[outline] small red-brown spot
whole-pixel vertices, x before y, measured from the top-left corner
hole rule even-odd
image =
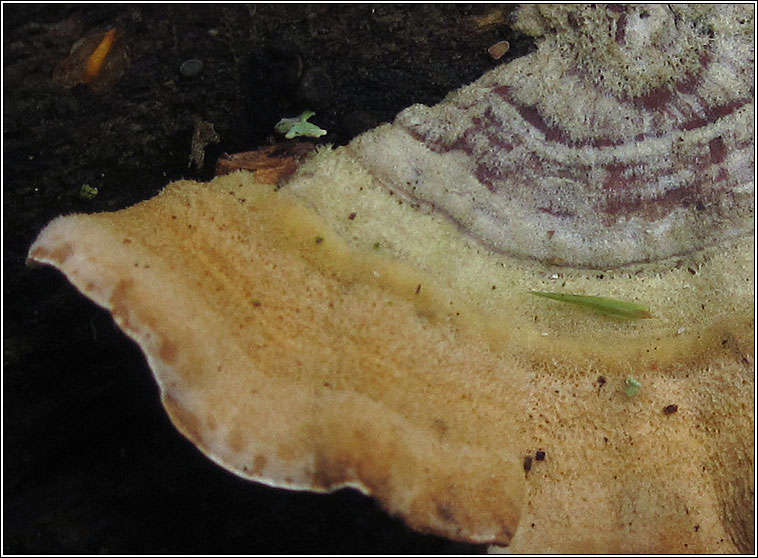
[[[719,164],[723,162],[726,158],[726,148],[722,137],[719,136],[712,139],[709,143],[709,148],[711,160],[713,164]]]
[[[235,428],[229,433],[228,440],[228,444],[232,451],[236,453],[240,453],[244,449],[245,445],[243,439],[241,431],[237,428]]]
[[[50,260],[58,264],[62,264],[70,257],[73,252],[73,250],[70,244],[66,242],[56,246],[52,249],[48,249],[44,246],[37,246],[30,254],[30,258],[34,260]]]
[[[434,419],[433,424],[434,430],[436,431],[437,435],[440,439],[444,438],[448,429],[447,423],[441,419]]]
[[[164,339],[160,346],[159,353],[160,358],[166,363],[170,364],[175,362],[178,352],[178,350],[175,344],[165,339]]]
[[[122,280],[118,282],[113,290],[110,301],[113,315],[121,320],[121,325],[124,330],[129,331],[134,331],[134,327],[129,320],[130,313],[127,309],[129,305],[128,300],[128,296],[133,286],[133,280]]]
[[[678,405],[674,404],[673,404],[665,406],[663,410],[663,411],[665,415],[671,415],[677,412],[678,408]]]
[[[266,464],[267,460],[265,456],[261,455],[257,455],[254,460],[254,462],[252,470],[252,474],[258,476],[262,474]]]
[[[206,425],[208,429],[212,431],[217,429],[218,428],[218,424],[213,416],[209,414],[206,418]]]
[[[438,502],[436,506],[436,511],[438,516],[445,521],[450,522],[454,522],[455,518],[455,514],[454,513],[447,504]]]

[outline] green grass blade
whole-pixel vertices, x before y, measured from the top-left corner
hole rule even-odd
[[[637,319],[652,318],[653,316],[647,307],[638,303],[603,297],[551,292],[535,291],[529,291],[530,294],[580,306],[614,317],[628,319]]]

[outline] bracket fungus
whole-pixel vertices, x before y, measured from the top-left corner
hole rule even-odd
[[[456,539],[509,547],[512,552],[609,553],[654,552],[754,552],[754,200],[753,10],[750,6],[540,6],[521,7],[516,25],[538,38],[538,51],[493,70],[432,108],[416,105],[342,148],[317,150],[279,187],[261,184],[248,172],[233,172],[205,184],[177,181],[148,201],[117,212],[62,217],[49,224],[30,249],[29,261],[58,267],[78,289],[111,312],[116,322],[144,351],[174,425],[213,461],[242,477],[284,488],[329,491],[349,485],[371,495],[414,528]],[[646,304],[655,319],[621,320],[529,295],[560,290]],[[624,394],[629,376],[644,387],[632,398]]]

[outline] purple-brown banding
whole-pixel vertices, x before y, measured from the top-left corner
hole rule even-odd
[[[495,87],[492,91],[516,110],[523,119],[536,129],[541,132],[546,141],[559,143],[573,147],[584,147],[589,146],[594,148],[611,147],[621,145],[623,141],[610,138],[611,137],[591,138],[580,140],[571,139],[567,133],[560,127],[547,124],[536,108],[520,104],[514,101],[510,92],[511,88],[507,85]]]
[[[638,108],[650,111],[657,111],[672,102],[673,92],[668,86],[661,86],[652,89],[643,95],[634,98],[632,101]]]
[[[395,120],[395,131],[405,132],[419,142],[400,166],[377,165],[389,182],[397,174],[392,190],[405,183],[405,193],[433,211],[445,215],[469,235],[497,251],[571,265],[622,265],[685,253],[747,231],[753,210],[748,197],[752,182],[751,136],[745,126],[753,103],[743,59],[735,58],[731,39],[706,41],[701,28],[673,29],[672,34],[696,32],[689,43],[665,39],[652,51],[646,41],[669,16],[659,12],[609,7],[602,22],[583,20],[584,14],[567,22],[565,12],[556,12],[555,27],[600,25],[599,33],[610,33],[602,47],[613,51],[597,59],[592,37],[567,45],[563,65],[551,62],[546,68],[518,63],[513,73],[506,67],[466,90],[439,109],[409,109]],[[676,58],[672,63],[685,67],[672,79],[664,79],[672,64],[659,65],[653,58],[660,55]],[[528,89],[544,86],[551,90],[537,93]],[[438,155],[425,160],[424,148]]]
[[[751,101],[749,97],[740,98],[721,105],[710,107],[702,104],[701,110],[706,116],[698,116],[689,104],[681,103],[674,106],[670,106],[676,98],[668,87],[660,87],[632,100],[633,104],[640,109],[656,113],[677,112],[688,118],[680,126],[680,130],[687,131],[702,127],[734,112]],[[556,126],[548,125],[535,108],[519,104],[512,99],[509,85],[495,87],[492,91],[513,107],[525,121],[542,133],[546,141],[560,143],[574,148],[584,147],[601,148],[618,146],[624,143],[624,139],[614,139],[610,137],[598,137],[579,140],[571,140],[565,131]],[[676,89],[686,92],[692,88],[697,79],[692,76],[687,76]],[[640,142],[649,138],[660,137],[660,132],[637,134],[633,140]]]
[[[626,13],[621,13],[616,23],[615,40],[617,44],[622,45],[624,44],[625,38],[627,18]]]
[[[476,164],[473,170],[478,181],[494,194],[510,179],[523,182],[529,177],[557,177],[573,182],[587,182],[592,171],[605,170],[605,182],[593,189],[606,191],[594,205],[597,211],[608,215],[603,221],[610,225],[621,215],[639,214],[650,220],[660,219],[675,207],[686,207],[707,201],[729,189],[729,173],[724,169],[708,172],[710,167],[721,164],[726,160],[728,148],[722,137],[717,137],[688,155],[687,159],[673,160],[671,165],[654,170],[648,167],[642,174],[634,170],[641,162],[612,163],[601,167],[577,164],[567,167],[546,158],[547,152],[531,155],[518,161],[518,168],[503,166],[502,159],[491,155],[523,146],[522,136],[503,137],[503,131],[519,128],[511,123],[507,125],[488,107],[484,113],[473,118],[470,127],[453,141],[437,140],[433,142],[414,126],[406,126],[405,130],[437,154],[458,150],[473,157]],[[684,131],[703,126],[729,114],[750,102],[750,98],[741,98],[713,107],[702,105],[698,117],[691,105],[677,102],[672,88],[660,87],[633,101],[638,109],[656,114],[677,113],[685,120],[679,127]],[[534,107],[522,105],[513,100],[511,86],[501,85],[490,91],[512,106],[525,121],[543,135],[546,141],[577,148],[589,146],[598,149],[622,145],[627,140],[604,137],[572,140],[561,127],[548,124]],[[681,168],[691,168],[695,173],[695,179],[682,186],[671,187],[665,190],[653,186],[664,181],[664,176],[673,175]],[[699,82],[698,76],[688,75],[678,82],[675,90],[692,93]],[[552,205],[534,209],[561,218],[573,217],[575,212]],[[635,134],[631,140],[637,142],[661,136],[662,132]],[[482,150],[482,138],[486,138],[487,149]]]
[[[474,142],[472,136],[484,133],[490,145],[503,151],[509,152],[513,150],[514,144],[504,139],[499,132],[506,128],[501,120],[496,116],[491,108],[487,108],[482,116],[477,116],[472,119],[472,126],[467,129],[457,140],[450,144],[439,142],[428,143],[427,139],[422,135],[417,133],[412,129],[408,130],[412,135],[421,141],[427,143],[429,148],[436,152],[441,153],[447,152],[453,150],[460,150],[472,156],[474,149]]]
[[[605,180],[595,188],[600,196],[595,206],[597,212],[607,214],[603,221],[609,226],[623,215],[638,214],[651,221],[662,218],[675,207],[689,207],[699,203],[709,204],[729,189],[727,169],[708,172],[711,167],[722,164],[727,158],[728,150],[723,138],[719,136],[702,145],[696,154],[685,160],[673,160],[671,165],[654,170],[648,166],[644,172],[637,172],[640,161],[618,162],[596,167],[589,165],[558,166],[551,161],[532,153],[526,158],[520,160],[518,168],[498,166],[497,159],[478,157],[474,172],[480,183],[493,193],[499,190],[506,180],[523,181],[536,176],[560,178],[570,182],[588,182],[591,171],[604,171]],[[483,117],[476,120],[475,127],[484,124],[485,128],[477,131],[487,138],[490,145],[509,151],[520,144],[520,138],[511,138],[513,142],[506,142],[491,131],[502,129],[500,121],[491,111],[486,111]],[[472,156],[476,156],[473,136],[475,131],[473,126],[449,146],[439,141],[428,146],[434,151],[442,153],[454,150],[460,150]],[[664,177],[675,174],[675,168],[685,166],[691,168],[696,177],[685,185],[662,191],[650,186],[664,181]],[[576,214],[568,208],[552,205],[535,207],[537,211],[561,218],[572,218]],[[750,145],[739,141],[733,148],[746,149]],[[407,130],[423,142],[424,138],[411,129]]]
[[[711,159],[711,164],[719,164],[723,162],[726,158],[726,147],[723,140],[722,136],[717,136],[708,143]]]
[[[625,13],[628,9],[629,7],[623,4],[610,4],[606,6],[606,10],[609,12],[614,13]]]
[[[650,221],[663,218],[675,207],[705,207],[718,205],[718,200],[729,193],[735,179],[730,182],[730,174],[727,168],[721,166],[715,172],[710,168],[721,164],[727,159],[728,149],[722,137],[718,135],[702,147],[698,154],[684,161],[673,161],[673,165],[688,164],[695,177],[682,186],[671,188],[658,194],[642,195],[648,185],[662,182],[663,177],[674,173],[671,168],[661,168],[656,173],[647,168],[644,175],[637,174],[633,163],[615,163],[604,168],[607,172],[603,187],[607,194],[603,203],[596,207],[598,211],[607,214],[606,223],[611,224],[619,215],[640,214]],[[752,146],[750,141],[742,141],[733,145],[732,149],[743,150]]]
[[[750,98],[745,97],[734,100],[724,104],[713,107],[703,107],[706,114],[705,118],[699,117],[687,122],[682,125],[682,130],[687,131],[702,127],[736,111],[750,102]]]

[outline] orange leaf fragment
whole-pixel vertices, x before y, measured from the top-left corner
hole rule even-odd
[[[83,83],[89,83],[98,76],[104,65],[106,60],[114,45],[116,36],[116,28],[109,29],[103,38],[92,53],[87,59],[83,76]]]
[[[60,86],[67,88],[72,88],[80,84],[87,84],[92,92],[101,93],[110,90],[126,71],[129,61],[127,49],[122,37],[122,33],[116,28],[111,28],[106,31],[98,31],[92,32],[82,38],[73,45],[68,56],[59,62],[53,72],[53,81]]]
[[[285,142],[261,148],[255,151],[244,152],[232,154],[225,154],[217,160],[216,175],[221,176],[240,170],[254,171],[255,179],[262,184],[277,184],[290,177],[300,165],[303,158],[315,149],[315,144],[308,142]]]

